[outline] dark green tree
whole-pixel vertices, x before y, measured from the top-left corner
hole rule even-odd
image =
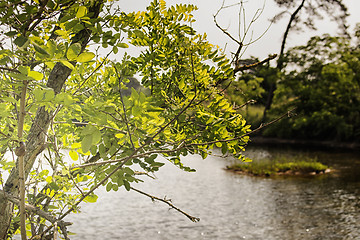
[[[344,35],[347,35],[347,29],[346,18],[348,15],[348,10],[342,0],[299,0],[295,1],[289,0],[274,0],[278,6],[286,9],[273,18],[275,22],[290,13],[290,17],[282,38],[282,41],[276,67],[277,71],[280,72],[284,69],[284,55],[286,51],[287,40],[291,32],[302,31],[306,28],[316,30],[316,21],[325,17],[330,18],[333,22],[337,23]],[[268,89],[265,89],[267,93],[263,119],[266,119],[266,114],[271,107],[275,91],[277,87],[277,81],[273,78],[269,78]],[[276,75],[280,75],[277,72]]]
[[[294,69],[284,75],[284,80],[278,83],[278,87],[275,93],[273,109],[269,112],[272,114],[282,112],[291,107],[296,107],[298,114],[297,118],[285,119],[278,127],[274,126],[267,130],[266,133],[282,137],[293,138],[346,141],[360,141],[360,56],[359,45],[351,45],[353,39],[346,37],[333,37],[326,35],[322,37],[315,37],[311,38],[307,45],[293,48],[286,53],[285,57],[287,69]]]

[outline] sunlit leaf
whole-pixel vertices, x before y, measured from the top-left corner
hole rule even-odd
[[[76,151],[72,150],[71,151],[70,149],[69,154],[72,160],[76,161],[80,158],[79,157]]]
[[[35,71],[29,71],[28,76],[32,78],[33,78],[33,79],[38,81],[43,79],[43,77],[44,77],[42,73]]]
[[[86,53],[82,53],[75,59],[79,62],[87,62],[92,60],[95,56],[95,54],[91,52],[84,52]]]
[[[87,9],[85,6],[80,6],[78,9],[77,14],[76,12],[76,16],[77,18],[81,18],[86,15]]]
[[[95,203],[97,201],[98,197],[98,196],[92,193],[93,194],[88,195],[84,200],[84,202]]]
[[[67,61],[63,60],[59,61],[67,67],[73,70],[74,69],[74,65]]]

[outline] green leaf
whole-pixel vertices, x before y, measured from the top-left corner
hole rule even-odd
[[[222,145],[222,154],[225,155],[228,151],[228,147],[227,143],[224,142]]]
[[[35,100],[36,101],[42,101],[44,95],[43,91],[39,88],[36,88],[33,92]]]
[[[107,192],[111,191],[111,190],[113,186],[113,185],[110,181],[106,186],[106,190]]]
[[[46,89],[44,90],[45,94],[45,99],[43,100],[48,101],[53,100],[55,96],[54,90],[50,88],[51,89]]]
[[[121,43],[117,44],[118,47],[123,48],[128,48],[129,47],[128,44],[124,43]]]
[[[74,65],[69,62],[70,61],[61,60],[60,62],[64,65],[72,70],[74,70]]]
[[[102,139],[102,135],[99,129],[95,128],[95,129],[92,135],[92,144],[96,144]]]
[[[118,133],[114,135],[116,136],[115,137],[120,139],[124,137],[126,135],[122,133]]]
[[[128,181],[124,180],[123,181],[124,185],[127,191],[130,191],[131,187],[130,189],[130,183]]]
[[[12,73],[8,73],[8,76],[12,77],[19,80],[28,80],[29,78],[29,77],[23,74],[14,73],[10,72]]]
[[[64,36],[62,37],[67,36],[68,32],[63,30],[55,30],[55,34],[60,36]]]
[[[135,174],[133,170],[131,168],[127,167],[125,167],[124,170],[124,172],[130,175],[134,175]]]
[[[132,115],[136,117],[141,116],[142,112],[142,108],[139,106],[133,106],[132,111]]]
[[[17,33],[17,31],[10,31],[4,34],[7,35],[5,36],[11,37],[15,36]]]
[[[42,73],[35,71],[29,71],[28,76],[32,78],[37,81],[42,80],[44,76],[43,75]]]
[[[139,95],[137,91],[133,88],[131,88],[131,98],[134,100],[139,98]]]
[[[118,47],[117,46],[113,46],[113,49],[112,49],[115,54],[119,53],[118,52]]]
[[[69,154],[72,160],[77,161],[79,158],[78,153],[76,151],[72,150],[71,151],[70,149]]]
[[[98,197],[98,196],[92,193],[93,194],[91,194],[84,199],[84,202],[93,203],[95,203],[97,201]]]
[[[98,150],[96,145],[93,145],[92,147],[91,145],[90,152],[92,155],[96,155],[97,154],[97,150]]]
[[[50,56],[50,54],[43,48],[38,45],[39,44],[33,43],[35,50],[36,51],[42,55]]]
[[[22,36],[17,37],[14,41],[14,43],[19,47],[23,47],[25,44],[26,43],[28,42],[28,39]]]
[[[92,135],[87,135],[82,139],[81,143],[82,151],[85,153],[87,153],[90,149],[92,145]]]
[[[75,60],[80,53],[81,51],[81,44],[79,43],[74,43],[76,44],[72,44],[69,48],[67,52],[67,58],[70,60]]]
[[[85,6],[80,6],[76,14],[76,17],[79,18],[80,18],[86,15],[87,9]]]
[[[24,66],[19,66],[18,69],[20,73],[24,75],[28,75],[28,73],[30,69],[30,67]]]
[[[49,40],[47,43],[48,51],[51,55],[52,57],[55,53],[57,48],[56,42],[53,40]]]
[[[114,191],[118,191],[118,187],[119,189],[118,185],[114,184],[113,184],[112,188]]]
[[[81,134],[84,135],[89,135],[93,134],[93,132],[97,129],[96,127],[89,124],[90,125],[88,125],[82,130]]]
[[[75,25],[79,23],[79,20],[78,19],[74,19],[74,20],[67,22],[66,21],[65,28],[67,30],[68,30],[72,29]]]
[[[75,59],[79,62],[87,62],[92,60],[95,56],[95,54],[91,52],[84,52],[86,53],[82,53]]]

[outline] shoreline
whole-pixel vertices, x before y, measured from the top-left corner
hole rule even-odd
[[[307,172],[295,171],[289,170],[285,172],[273,172],[270,174],[264,173],[266,174],[256,174],[250,171],[244,171],[240,169],[232,169],[227,166],[224,170],[231,172],[235,174],[251,176],[258,177],[267,177],[288,176],[305,177],[314,176],[318,176],[328,174],[334,171],[329,168],[325,169],[326,170],[318,171]]]
[[[360,151],[360,143],[354,142],[343,142],[329,141],[307,140],[290,139],[274,138],[270,138],[258,136],[253,136],[255,137],[250,137],[250,141],[247,145],[282,145],[297,146],[315,148],[323,148],[344,149],[348,149],[353,150]]]

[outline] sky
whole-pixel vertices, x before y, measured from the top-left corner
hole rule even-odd
[[[281,42],[283,33],[286,27],[289,16],[283,18],[283,20],[275,24],[271,25],[268,31],[267,30],[271,18],[282,10],[275,5],[272,0],[248,0],[244,2],[245,16],[245,25],[247,26],[254,15],[259,9],[263,9],[262,13],[256,21],[251,26],[247,36],[256,39],[266,31],[267,32],[258,41],[248,46],[243,54],[242,58],[247,58],[251,56],[257,57],[261,59],[265,58],[270,54],[278,53],[280,50]],[[200,8],[193,14],[196,21],[192,26],[200,33],[206,33],[208,37],[209,42],[222,48],[228,54],[237,50],[237,44],[235,43],[226,36],[216,27],[212,16],[218,11],[224,0],[182,0],[178,1],[172,0],[167,0],[167,6],[182,3],[193,4]],[[315,31],[307,30],[303,32],[290,34],[288,42],[288,47],[306,44],[310,37],[327,33],[334,35],[338,32],[337,24],[328,20],[330,19],[326,19],[315,23],[319,30]],[[221,11],[218,18],[218,22],[222,27],[227,29],[234,36],[238,37],[239,7],[232,7]],[[353,31],[356,23],[360,21],[360,16],[358,12],[360,8],[360,0],[343,0],[349,10],[351,16],[347,19],[350,25],[349,31]],[[140,11],[145,10],[147,5],[152,1],[149,0],[118,0],[119,4],[122,10],[127,11]],[[238,0],[227,0],[224,2],[228,5],[239,2]],[[245,26],[241,25],[241,30]]]

